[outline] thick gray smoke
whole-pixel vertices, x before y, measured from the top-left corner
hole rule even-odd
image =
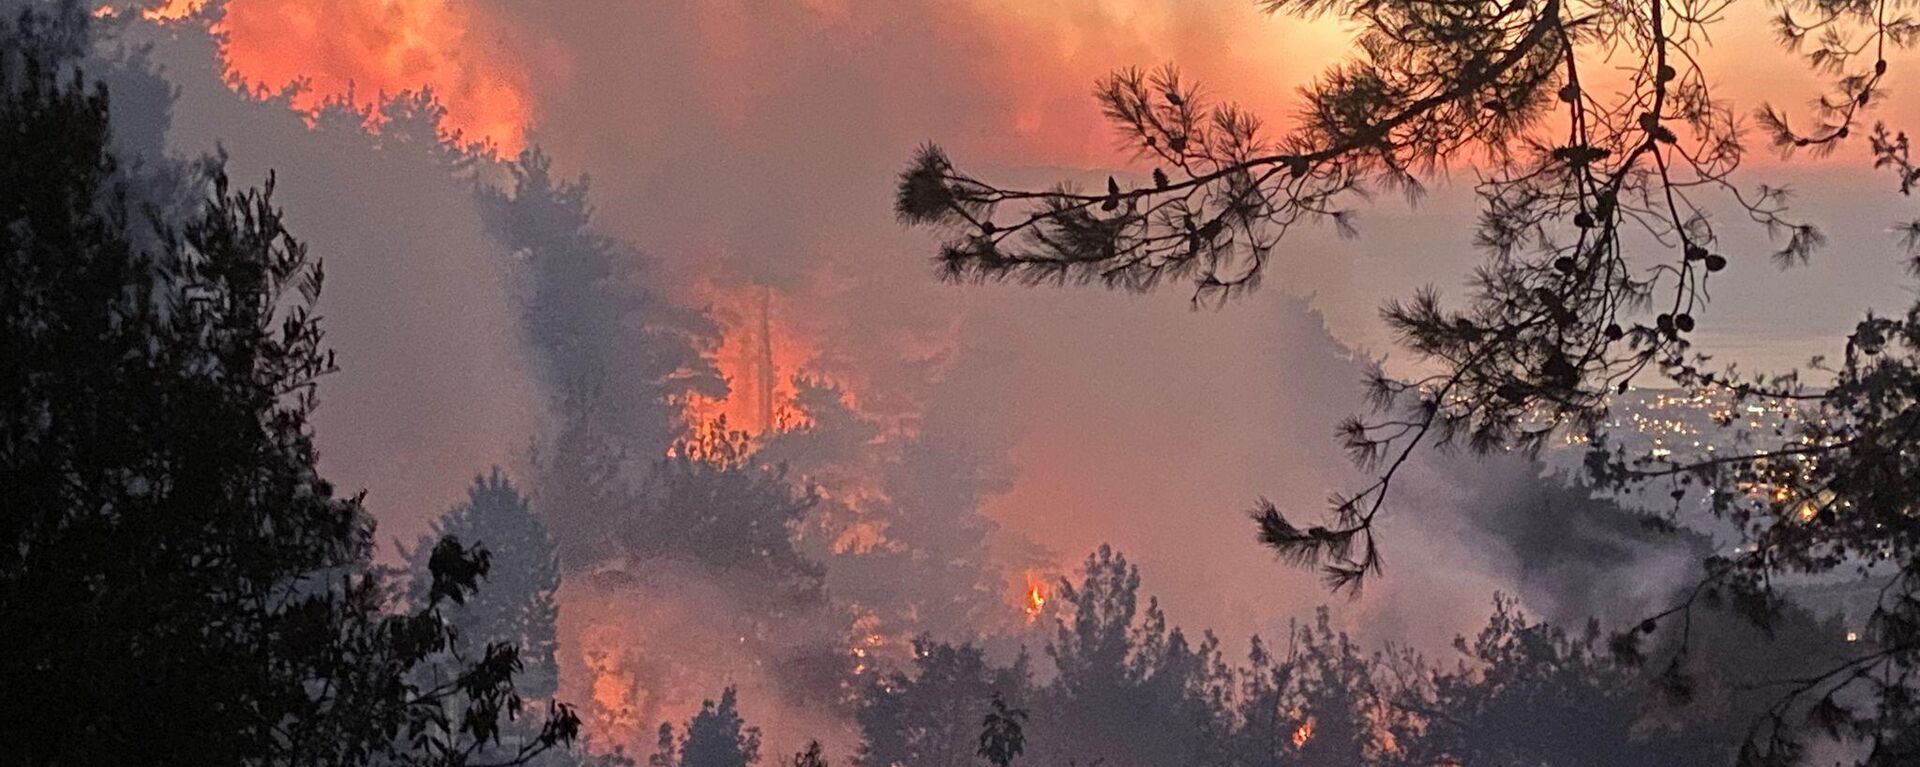
[[[1212,628],[1233,644],[1256,632],[1272,636],[1328,598],[1313,573],[1284,569],[1255,544],[1243,512],[1263,493],[1293,513],[1311,514],[1355,478],[1331,436],[1338,420],[1360,406],[1356,330],[1376,299],[1420,280],[1451,282],[1472,259],[1464,238],[1436,246],[1423,219],[1388,213],[1356,244],[1314,234],[1286,256],[1267,289],[1217,311],[1193,311],[1179,296],[937,285],[925,236],[900,231],[887,212],[894,171],[920,140],[954,137],[960,151],[1014,161],[1095,161],[1109,143],[1081,83],[1060,74],[1195,53],[1245,5],[1236,0],[1172,14],[1178,50],[1165,50],[1086,3],[1013,30],[966,6],[843,1],[714,11],[720,4],[636,4],[586,13],[573,3],[494,3],[554,69],[541,71],[535,140],[554,155],[557,182],[591,170],[592,230],[559,234],[619,242],[604,273],[543,282],[538,248],[502,229],[507,212],[482,203],[457,159],[403,124],[369,135],[353,112],[335,109],[313,126],[280,104],[236,95],[223,80],[211,38],[190,24],[143,30],[177,95],[166,145],[183,154],[226,149],[238,180],[279,172],[278,199],[329,271],[326,315],[344,370],[326,384],[319,428],[323,467],[345,487],[365,487],[388,535],[409,539],[462,494],[468,477],[494,463],[543,480],[568,427],[586,426],[625,443],[626,489],[644,495],[669,414],[661,392],[712,389],[712,381],[663,381],[645,329],[672,326],[686,349],[711,353],[713,292],[756,286],[778,294],[786,328],[816,346],[804,369],[818,427],[774,439],[765,452],[829,491],[807,519],[802,551],[823,567],[828,600],[774,619],[710,606],[743,593],[701,562],[641,566],[595,548],[614,535],[615,516],[586,516],[555,524],[576,553],[562,605],[564,690],[601,705],[607,728],[644,736],[729,682],[745,684],[748,717],[786,732],[831,735],[837,711],[776,704],[854,660],[824,650],[898,651],[902,632],[1020,634],[1015,577],[1062,568],[1105,541],[1130,554],[1180,624]],[[1630,617],[1690,575],[1697,543],[1655,541],[1606,504],[1541,484],[1533,463],[1436,458],[1411,473],[1386,531],[1390,572],[1355,602],[1335,601],[1335,619],[1369,637],[1441,644],[1482,624],[1493,591],[1513,591],[1535,612],[1563,619]],[[591,292],[644,292],[649,310],[605,303]],[[1062,69],[1033,73],[1015,63],[1027,45]],[[1069,171],[1023,168],[1005,177],[1049,180]],[[1035,114],[1040,124],[1014,140],[999,134]],[[535,483],[536,502],[580,508]],[[570,422],[569,397],[602,398]],[[509,188],[500,167],[482,167],[486,182]],[[1427,214],[1459,220],[1456,199]],[[898,544],[864,550],[863,534]]]
[[[232,91],[223,78],[213,42],[202,30],[180,25],[159,30],[139,25],[128,32],[130,45],[154,37],[150,55],[175,92],[167,147],[186,156],[224,151],[236,182],[258,183],[275,174],[275,201],[288,210],[297,234],[324,263],[328,282],[320,310],[342,370],[326,380],[316,421],[322,468],[343,487],[367,489],[367,507],[379,517],[384,535],[410,541],[433,518],[461,499],[467,478],[491,465],[514,467],[540,429],[542,404],[523,347],[508,282],[509,252],[485,230],[470,184],[456,177],[433,139],[396,130],[372,139],[352,112],[333,111],[313,126],[282,106],[257,101]]]

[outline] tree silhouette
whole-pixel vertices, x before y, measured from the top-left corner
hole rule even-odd
[[[0,675],[13,692],[0,707],[0,729],[11,758],[25,764],[476,764],[523,761],[574,737],[579,721],[562,705],[525,739],[503,740],[501,725],[523,713],[513,677],[522,669],[515,647],[496,644],[460,657],[444,676],[430,673],[453,648],[444,610],[469,598],[490,567],[488,554],[448,537],[431,550],[427,598],[406,612],[395,611],[394,587],[370,561],[373,528],[357,497],[341,497],[317,471],[310,424],[319,378],[334,368],[314,307],[324,274],[288,230],[272,199],[272,178],[260,189],[234,190],[216,157],[191,168],[149,158],[129,161],[112,148],[108,93],[85,69],[112,65],[93,58],[88,11],[70,2],[28,4],[0,26],[0,216],[0,456],[0,537],[0,619],[11,645],[0,657]]]
[[[1779,611],[1778,575],[1859,571],[1887,581],[1855,655],[1787,686],[1745,758],[1759,763],[1803,753],[1803,714],[1834,738],[1863,740],[1869,763],[1914,758],[1897,734],[1911,730],[1920,648],[1920,543],[1910,501],[1920,487],[1920,452],[1914,448],[1920,316],[1868,317],[1850,334],[1825,386],[1793,376],[1738,376],[1692,348],[1711,280],[1731,265],[1767,259],[1727,252],[1723,222],[1744,219],[1774,240],[1767,258],[1783,266],[1805,264],[1826,237],[1788,212],[1784,189],[1735,182],[1747,149],[1737,106],[1715,94],[1702,60],[1712,27],[1733,6],[1670,0],[1623,4],[1567,0],[1491,0],[1457,3],[1268,0],[1269,13],[1336,17],[1358,29],[1356,55],[1302,89],[1299,121],[1279,134],[1233,104],[1212,104],[1173,70],[1119,72],[1101,83],[1096,95],[1152,174],[1137,184],[1110,177],[1102,189],[1010,190],[959,170],[939,147],[924,147],[901,175],[895,209],[902,222],[949,231],[937,260],[948,279],[1083,283],[1146,291],[1170,279],[1190,280],[1196,302],[1224,299],[1257,284],[1266,263],[1295,224],[1325,221],[1347,231],[1352,206],[1378,188],[1420,194],[1422,181],[1454,165],[1476,167],[1481,215],[1469,228],[1488,257],[1466,301],[1452,305],[1430,289],[1384,307],[1385,320],[1425,371],[1405,380],[1375,369],[1368,384],[1375,414],[1342,425],[1343,447],[1374,477],[1313,522],[1264,502],[1253,511],[1262,541],[1290,562],[1318,568],[1333,589],[1355,589],[1382,568],[1375,522],[1390,505],[1395,478],[1421,447],[1463,445],[1478,451],[1537,450],[1558,436],[1587,440],[1589,479],[1610,490],[1668,487],[1677,499],[1696,487],[1743,538],[1735,552],[1711,558],[1699,589],[1615,642],[1631,652],[1635,639],[1669,625],[1683,638],[1694,605],[1723,599],[1764,625]],[[1780,153],[1830,152],[1853,135],[1880,94],[1891,54],[1920,40],[1920,23],[1895,3],[1789,0],[1771,21],[1781,42],[1829,80],[1808,121],[1763,104],[1755,119]],[[1789,423],[1780,433],[1719,454],[1631,457],[1612,447],[1603,434],[1612,396],[1636,382],[1665,377],[1691,394],[1777,410]],[[1904,134],[1876,127],[1869,146],[1907,194],[1918,179]],[[1920,244],[1920,225],[1905,226],[1907,245]]]
[[[1025,749],[1023,726],[1027,718],[1025,709],[1009,708],[999,695],[995,694],[991,701],[989,712],[983,717],[979,739],[978,755],[997,767],[1008,767]]]
[[[784,466],[768,466],[758,463],[746,434],[728,430],[724,419],[698,433],[673,443],[672,455],[657,463],[628,515],[618,523],[613,536],[621,553],[638,561],[660,558],[691,563],[764,593],[769,602],[815,603],[822,598],[823,567],[799,552],[794,543],[794,528],[818,500],[810,489],[797,489],[788,480]]]
[[[703,702],[701,709],[688,723],[685,735],[679,745],[679,767],[748,767],[759,762],[760,735],[758,728],[746,726],[738,711],[736,689],[728,686],[723,692],[718,702],[711,700]]]
[[[604,531],[632,509],[636,485],[664,451],[685,433],[679,404],[692,393],[724,397],[726,384],[702,354],[718,345],[718,328],[701,314],[676,308],[647,290],[649,262],[625,243],[602,235],[593,226],[586,181],[555,178],[550,157],[530,149],[507,167],[513,183],[506,191],[483,186],[478,195],[499,240],[516,253],[515,268],[522,278],[523,326],[559,422],[554,437],[540,449],[537,487],[542,509],[560,545],[562,564],[569,570],[586,568],[612,553]]]
[[[1029,672],[1024,655],[1011,666],[996,666],[977,647],[918,641],[910,667],[876,676],[860,693],[858,765],[956,765],[1021,757],[1043,764],[1368,765],[1707,764],[1727,762],[1736,755],[1751,723],[1769,702],[1751,693],[1768,671],[1816,669],[1837,643],[1835,626],[1789,610],[1776,625],[1777,643],[1757,643],[1752,628],[1733,614],[1705,610],[1694,617],[1699,646],[1686,663],[1698,703],[1676,709],[1651,692],[1670,681],[1667,668],[1622,661],[1596,623],[1577,633],[1527,618],[1513,600],[1496,595],[1492,614],[1479,634],[1455,639],[1458,661],[1439,663],[1404,647],[1367,648],[1334,626],[1331,612],[1322,607],[1311,620],[1294,623],[1278,646],[1253,636],[1246,663],[1229,665],[1210,638],[1191,648],[1153,605],[1111,631],[1138,587],[1137,572],[1109,548],[1095,552],[1074,597],[1100,596],[1113,619],[1084,622],[1060,614],[1061,631],[1105,638],[1073,646],[1120,643],[1109,664],[1083,663],[1077,649],[1050,653],[1056,667]]]
[[[447,610],[447,617],[458,631],[464,647],[479,648],[495,643],[517,646],[526,669],[518,685],[522,692],[538,699],[552,696],[558,686],[555,629],[558,607],[554,598],[561,582],[554,543],[543,521],[531,510],[528,501],[497,467],[487,475],[476,477],[468,492],[468,501],[437,519],[407,555],[413,566],[415,599],[423,595],[429,585],[428,556],[435,541],[449,537],[471,542],[489,552],[491,565],[485,587],[464,602]]]
[[[673,767],[679,762],[678,745],[672,725],[664,722],[657,729],[655,753],[649,757],[648,762],[649,767]]]
[[[830,767],[830,762],[825,757],[820,743],[816,740],[811,740],[804,751],[799,752],[794,755],[790,762],[791,767]]]
[[[1741,729],[1724,721],[1684,724],[1647,694],[1637,669],[1610,661],[1597,626],[1571,637],[1556,627],[1527,621],[1510,599],[1498,598],[1489,624],[1472,642],[1456,639],[1456,647],[1475,664],[1454,669],[1439,668],[1409,675],[1411,683],[1396,692],[1391,703],[1409,713],[1395,732],[1408,747],[1390,763],[1409,765],[1443,763],[1510,765],[1549,763],[1576,765],[1725,763],[1737,750]]]
[[[1035,740],[1034,752],[1046,761],[1101,759],[1112,766],[1218,762],[1228,750],[1224,740],[1235,726],[1227,701],[1233,682],[1220,654],[1218,640],[1206,633],[1197,645],[1190,644],[1181,628],[1170,626],[1156,599],[1149,597],[1143,611],[1139,604],[1140,572],[1122,554],[1103,544],[1085,559],[1079,584],[1062,581],[1056,593],[1066,613],[1046,649],[1057,670],[1053,683],[1039,694],[1038,723],[1048,735]]]
[[[921,637],[915,640],[911,674],[899,671],[877,676],[864,692],[855,716],[862,738],[857,764],[874,767],[896,764],[911,764],[926,767],[961,767],[972,764],[979,744],[973,715],[990,704],[1003,702],[1003,695],[1010,696],[1016,705],[1028,697],[1026,690],[1030,682],[1024,658],[1010,668],[991,665],[982,649],[968,645],[955,646]]]

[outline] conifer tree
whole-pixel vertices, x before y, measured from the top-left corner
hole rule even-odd
[[[445,676],[424,675],[453,649],[445,609],[470,597],[490,568],[487,553],[448,537],[431,548],[426,599],[402,610],[395,587],[371,561],[373,526],[356,495],[341,496],[318,472],[310,422],[321,378],[335,367],[314,308],[324,282],[322,268],[290,232],[272,197],[272,177],[258,190],[232,187],[217,157],[190,168],[159,158],[128,158],[114,148],[108,93],[92,70],[114,65],[94,54],[89,12],[74,3],[29,2],[0,18],[0,194],[0,422],[0,620],[10,640],[0,667],[10,693],[0,705],[0,731],[10,759],[22,764],[458,764],[522,762],[574,737],[579,721],[561,705],[524,738],[501,739],[502,725],[525,714],[513,681],[522,664],[512,645],[490,645],[457,657]]]
[[[489,552],[491,567],[483,589],[446,612],[467,648],[483,648],[491,643],[515,645],[526,668],[518,684],[523,693],[535,698],[550,698],[557,688],[556,627],[558,608],[555,597],[561,582],[555,545],[545,525],[513,483],[497,468],[475,479],[468,491],[468,500],[437,519],[411,551],[416,599],[423,595],[429,585],[426,557],[435,541],[452,536]]]
[[[1198,303],[1225,300],[1256,285],[1295,227],[1319,222],[1353,234],[1352,211],[1382,188],[1419,196],[1426,181],[1452,168],[1475,167],[1480,216],[1459,229],[1488,254],[1465,299],[1448,302],[1432,289],[1386,305],[1383,317],[1416,361],[1409,378],[1374,369],[1367,386],[1375,411],[1341,426],[1341,445],[1372,478],[1319,512],[1259,504],[1253,512],[1261,540],[1287,561],[1317,569],[1334,589],[1356,589],[1384,568],[1377,521],[1399,505],[1395,480],[1422,449],[1456,444],[1478,451],[1538,451],[1556,438],[1586,441],[1588,480],[1601,488],[1703,498],[1740,540],[1704,563],[1700,585],[1610,643],[1625,661],[1643,660],[1639,641],[1665,627],[1678,639],[1661,663],[1682,662],[1695,607],[1724,601],[1764,627],[1780,616],[1784,574],[1869,578],[1884,584],[1856,650],[1821,673],[1785,680],[1743,758],[1757,764],[1800,758],[1811,735],[1858,743],[1868,764],[1911,760],[1920,680],[1920,536],[1912,499],[1920,494],[1920,305],[1894,317],[1865,316],[1818,375],[1741,375],[1696,348],[1693,333],[1707,315],[1709,290],[1724,270],[1808,265],[1827,235],[1789,210],[1784,188],[1748,182],[1740,167],[1752,148],[1742,115],[1752,113],[1763,141],[1786,158],[1864,144],[1903,195],[1919,181],[1904,132],[1865,123],[1884,94],[1892,56],[1920,40],[1920,23],[1900,4],[1788,0],[1766,12],[1779,40],[1827,80],[1809,116],[1723,98],[1706,63],[1715,23],[1758,6],[1666,0],[1621,4],[1584,0],[1372,1],[1264,0],[1269,13],[1338,19],[1356,28],[1356,52],[1302,89],[1298,119],[1277,132],[1239,106],[1211,101],[1174,69],[1120,71],[1098,84],[1096,97],[1150,172],[1139,181],[1110,177],[1096,188],[1012,189],[960,170],[940,147],[925,146],[900,176],[895,207],[901,221],[947,232],[936,261],[947,279],[1099,284],[1138,292],[1185,280]],[[1628,455],[1604,434],[1612,396],[1642,382],[1782,413],[1778,434],[1745,434],[1739,448],[1693,455]],[[1762,252],[1735,252],[1728,228],[1754,226],[1773,242]]]
[[[749,767],[759,762],[760,736],[758,728],[747,726],[738,709],[736,688],[728,686],[717,701],[707,700],[687,725],[685,734],[679,745],[680,767]]]

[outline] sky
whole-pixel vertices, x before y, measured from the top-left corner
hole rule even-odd
[[[1233,99],[1284,127],[1299,86],[1343,55],[1348,35],[1334,22],[1265,17],[1251,0],[603,0],[227,0],[223,52],[192,46],[162,52],[181,89],[173,141],[183,151],[225,146],[244,173],[279,168],[289,210],[310,215],[315,249],[330,256],[332,337],[347,364],[322,411],[323,462],[349,485],[365,486],[387,532],[404,539],[459,496],[466,479],[489,462],[513,465],[538,427],[539,403],[514,345],[502,278],[473,256],[490,248],[457,188],[412,188],[421,209],[394,211],[365,185],[428,185],[398,168],[340,166],[293,111],[264,112],[232,97],[222,79],[268,93],[299,83],[291,109],[430,86],[455,128],[508,154],[537,144],[567,173],[590,176],[599,225],[650,253],[686,303],[733,307],[753,285],[775,290],[781,332],[794,338],[793,366],[841,380],[874,410],[905,413],[1009,456],[1014,473],[985,510],[1009,532],[1047,549],[1062,568],[1109,541],[1140,562],[1175,617],[1235,637],[1275,629],[1328,599],[1314,575],[1277,565],[1254,542],[1243,512],[1262,496],[1307,511],[1354,478],[1331,435],[1336,422],[1359,406],[1360,354],[1392,353],[1378,305],[1428,283],[1456,293],[1471,268],[1472,168],[1455,168],[1417,205],[1389,195],[1361,211],[1359,238],[1307,230],[1284,246],[1263,288],[1220,309],[1194,310],[1179,287],[1144,296],[1075,289],[941,285],[932,272],[936,233],[902,229],[889,210],[895,176],[919,144],[935,140],[974,172],[1020,184],[1135,171],[1089,94],[1095,79],[1116,68],[1176,63],[1215,97]],[[1834,241],[1810,268],[1786,277],[1765,263],[1763,237],[1739,233],[1698,335],[1703,348],[1759,368],[1795,365],[1847,331],[1864,305],[1900,312],[1913,297],[1888,227],[1913,211],[1856,145],[1823,162],[1787,165],[1757,153],[1750,180],[1791,184]],[[1395,520],[1388,578],[1340,616],[1387,637],[1471,630],[1518,565],[1482,540],[1470,515],[1432,511]],[[1799,106],[1817,94],[1817,82],[1767,40],[1761,20],[1734,16],[1708,58],[1728,99]],[[1489,493],[1428,470],[1409,505],[1447,509],[1483,502]],[[1882,117],[1920,116],[1895,98]],[[1898,95],[1909,70],[1896,59],[1891,89]],[[177,0],[162,15],[191,10]]]
[[[1088,95],[1093,80],[1118,68],[1175,63],[1216,98],[1233,100],[1282,127],[1296,108],[1296,89],[1345,54],[1349,35],[1335,20],[1266,16],[1249,0],[955,0],[900,2],[844,0],[577,3],[422,0],[227,0],[225,65],[240,82],[272,91],[303,82],[298,107],[350,93],[362,101],[424,85],[443,99],[452,125],[511,154],[534,140],[568,169],[596,176],[605,217],[620,233],[674,260],[729,261],[734,273],[776,282],[807,278],[820,263],[868,265],[928,242],[889,231],[881,217],[890,177],[917,143],[937,140],[968,168],[1020,172],[1128,167],[1129,160]],[[1708,341],[1769,368],[1797,364],[1852,319],[1854,296],[1897,309],[1906,298],[1887,229],[1908,207],[1896,195],[1853,195],[1866,149],[1858,142],[1828,161],[1785,165],[1764,150],[1749,158],[1750,181],[1794,186],[1804,210],[1842,236],[1821,265],[1802,316],[1777,317],[1775,299],[1805,287],[1758,268],[1728,274],[1727,291],[1757,299],[1729,303],[1701,331]],[[1422,284],[1455,285],[1478,259],[1465,235],[1435,240],[1429,227],[1470,211],[1473,169],[1454,168],[1417,207],[1389,196],[1362,214],[1367,236],[1343,243],[1321,231],[1300,239],[1276,271],[1283,290],[1310,296],[1347,343],[1381,351],[1391,344],[1373,315],[1380,301]],[[1700,58],[1715,74],[1715,88],[1744,114],[1766,102],[1798,110],[1818,95],[1819,83],[1806,67],[1771,41],[1763,13],[1729,13]],[[1896,66],[1880,116],[1901,125],[1902,70]],[[194,0],[170,0],[166,14],[194,7]]]

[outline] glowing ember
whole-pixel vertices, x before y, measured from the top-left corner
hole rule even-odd
[[[1315,721],[1313,717],[1309,716],[1303,722],[1294,732],[1291,737],[1291,741],[1296,749],[1303,747],[1310,741],[1314,734]]]
[[[205,0],[167,0],[167,2],[143,11],[142,16],[150,20],[171,20],[183,18],[193,13],[205,4]]]
[[[1797,508],[1797,514],[1801,522],[1811,522],[1817,517],[1820,511],[1820,507],[1812,501],[1802,501]]]
[[[856,675],[866,673],[872,669],[875,658],[884,648],[887,642],[886,637],[879,632],[880,620],[878,615],[870,611],[864,611],[852,624],[851,629],[853,636],[850,652],[855,661],[853,670]]]

